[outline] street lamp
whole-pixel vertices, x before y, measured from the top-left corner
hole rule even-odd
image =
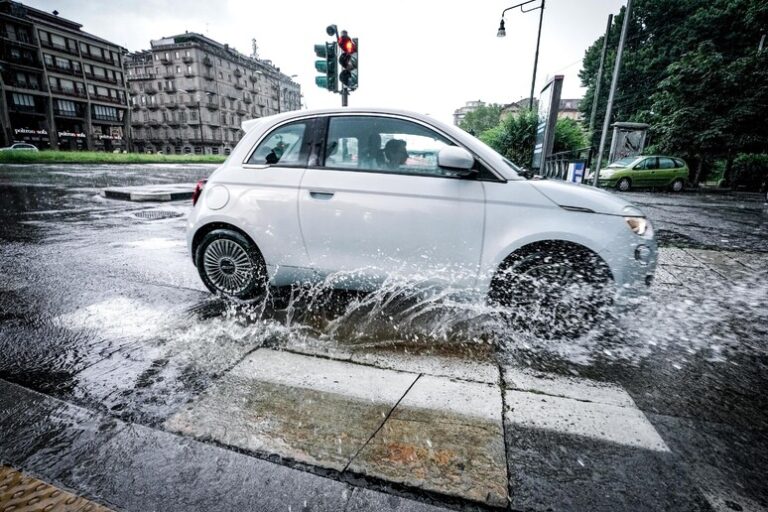
[[[540,16],[537,39],[531,89],[529,103],[529,109],[533,110],[533,103],[535,91],[535,87],[540,41],[544,10],[545,4],[545,0],[540,0],[541,3],[538,7],[530,8],[526,10],[524,6],[531,3],[539,1],[539,0],[529,0],[502,10],[500,25],[497,33],[497,37],[505,37],[506,35],[504,16],[507,11],[517,8],[520,8],[521,12],[526,13],[531,12],[536,10],[540,10]]]

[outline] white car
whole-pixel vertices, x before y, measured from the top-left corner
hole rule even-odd
[[[38,148],[31,144],[25,143],[15,143],[8,147],[0,148],[0,151],[38,151]]]
[[[518,175],[519,168],[467,132],[419,114],[396,110],[348,108],[291,112],[244,122],[245,135],[224,164],[196,188],[187,234],[189,251],[204,283],[212,292],[245,300],[263,293],[269,283],[276,286],[330,279],[339,287],[368,290],[390,276],[477,291],[495,302],[526,315],[536,312],[544,325],[579,316],[607,296],[608,286],[623,294],[635,294],[649,286],[656,264],[656,244],[650,222],[638,208],[607,191],[552,180],[526,180]],[[574,305],[556,304],[557,291],[582,284],[598,292]]]

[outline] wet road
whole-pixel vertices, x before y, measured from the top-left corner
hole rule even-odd
[[[199,281],[184,246],[184,218],[190,206],[187,202],[144,204],[103,199],[98,192],[108,186],[193,182],[213,170],[208,166],[46,167],[6,166],[0,169],[0,413],[0,462],[37,475],[117,509],[143,509],[145,504],[133,492],[202,509],[217,485],[233,485],[232,507],[249,497],[234,482],[237,467],[268,475],[245,486],[268,502],[265,478],[289,483],[317,477],[277,500],[297,499],[294,509],[351,509],[427,510],[425,503],[453,508],[480,507],[545,510],[763,510],[768,508],[768,397],[768,207],[755,195],[625,193],[651,216],[663,247],[660,269],[650,297],[634,305],[632,313],[578,340],[542,341],[501,327],[481,304],[415,299],[396,286],[372,297],[340,292],[277,290],[270,304],[233,306],[210,297]],[[148,467],[159,458],[169,465],[160,484],[150,482]],[[459,424],[442,389],[466,400]],[[381,382],[375,394],[356,389],[359,382]],[[132,461],[110,479],[93,473],[113,471],[120,461]],[[243,413],[272,406],[265,420]],[[205,492],[207,469],[216,472],[210,493]],[[488,463],[468,465],[448,459],[476,460],[485,455]],[[199,469],[194,475],[179,473],[190,461]],[[50,428],[42,442],[28,439]],[[318,375],[339,375],[331,383]]]

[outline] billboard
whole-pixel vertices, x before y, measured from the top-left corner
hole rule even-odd
[[[562,87],[563,75],[557,75],[551,79],[547,83],[541,90],[537,113],[538,121],[536,129],[536,137],[531,167],[535,170],[541,169],[546,159],[552,152],[554,141],[555,128]]]

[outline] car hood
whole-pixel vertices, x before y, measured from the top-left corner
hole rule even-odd
[[[559,206],[597,213],[613,215],[642,215],[642,212],[629,202],[624,200],[612,193],[589,186],[552,180],[529,181],[538,191]]]

